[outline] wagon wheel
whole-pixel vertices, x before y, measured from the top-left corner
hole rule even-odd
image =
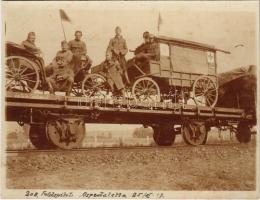
[[[160,90],[158,85],[153,79],[146,77],[142,77],[144,78],[140,78],[135,81],[132,88],[132,93],[134,97],[135,100],[144,101],[149,101],[160,102]]]
[[[106,80],[102,75],[96,74],[88,74],[90,75],[86,75],[86,76],[82,82],[82,92],[84,96],[89,97],[99,97],[103,98],[105,97],[107,93]]]
[[[54,120],[47,122],[46,129],[46,133],[49,139],[53,144],[59,148],[64,149],[68,149],[79,148],[81,145],[85,135],[85,125],[83,120],[75,119],[70,119],[66,120]]]
[[[201,76],[197,79],[195,81],[193,85],[193,96],[194,100],[197,105],[214,107],[217,102],[218,98],[218,89],[216,84],[213,80],[212,78],[202,75],[204,76]]]
[[[5,85],[6,91],[24,92],[29,93],[33,92],[38,87],[39,83],[39,72],[35,64],[26,58],[19,56],[11,56],[6,58],[5,63]]]
[[[82,92],[81,86],[81,82],[79,83],[75,83],[74,81],[74,84],[73,84],[71,92],[72,94],[73,95],[77,97],[81,97],[83,95]]]
[[[181,130],[182,136],[184,140],[185,143],[187,144],[196,146],[197,145],[204,145],[206,142],[208,133],[205,124],[202,122],[194,122],[191,121],[187,122],[183,125]]]

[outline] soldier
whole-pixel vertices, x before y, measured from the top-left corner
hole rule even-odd
[[[110,40],[107,50],[107,52],[111,52],[112,54],[113,59],[117,59],[120,64],[123,70],[126,66],[126,62],[125,55],[127,54],[128,50],[126,42],[126,40],[122,37],[121,33],[121,29],[118,25],[115,29],[115,37]]]
[[[38,58],[37,61],[42,66],[44,66],[44,62],[42,57],[41,56],[42,52],[41,51],[35,44],[36,36],[35,32],[29,32],[27,36],[27,39],[20,44],[25,48],[25,49],[33,54]]]
[[[88,64],[89,65],[93,64],[92,63],[92,61],[87,55],[87,50],[85,42],[81,41],[82,33],[82,32],[78,30],[79,31],[75,31],[75,39],[70,41],[68,44],[69,48],[73,54],[75,59],[73,60],[74,64],[74,73],[77,74],[80,70],[82,66],[81,63],[81,57],[83,56],[87,56]]]
[[[127,54],[128,50],[127,46],[126,41],[121,34],[122,31],[120,27],[118,25],[115,29],[115,37],[111,39],[107,48],[107,52],[111,52],[112,54],[113,59],[117,60],[120,64],[122,69],[123,69],[123,76],[125,80],[128,84],[130,83],[129,80],[126,70],[126,62],[125,55]]]
[[[154,36],[150,34],[147,31],[143,33],[144,43],[143,43],[135,49],[134,53],[137,60],[157,60],[158,58],[159,48],[158,44],[154,41]]]
[[[106,77],[108,83],[111,88],[113,95],[117,90],[124,98],[124,91],[125,87],[123,82],[122,75],[123,71],[118,61],[113,59],[112,54],[109,50],[106,54],[106,60],[101,64],[105,73]]]
[[[28,51],[34,54],[38,57],[40,56],[41,52],[42,51],[38,48],[37,48],[35,44],[36,36],[35,32],[29,32],[26,40],[22,42],[22,44],[21,45]]]
[[[73,56],[72,52],[68,49],[68,43],[65,41],[61,41],[61,46],[62,50],[57,52],[57,53],[51,64],[46,68],[53,71],[51,76],[47,78],[47,82],[49,87],[50,94],[54,94],[56,90],[57,91],[66,91],[66,95],[69,96],[71,91],[74,80],[74,75],[72,67],[71,67]]]

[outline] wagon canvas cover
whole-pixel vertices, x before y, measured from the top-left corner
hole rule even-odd
[[[255,110],[256,102],[256,66],[254,65],[250,65],[248,66],[240,67],[233,70],[218,74],[219,86],[219,96],[217,106],[230,107],[241,108],[245,109],[248,113]]]

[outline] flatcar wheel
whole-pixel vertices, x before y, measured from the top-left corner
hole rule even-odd
[[[134,97],[135,100],[144,101],[160,102],[160,90],[158,85],[153,79],[146,77],[142,77],[144,78],[140,78],[135,81],[132,88],[132,93]]]
[[[174,143],[176,134],[175,134],[174,130],[174,126],[171,124],[163,124],[165,125],[161,125],[153,127],[154,132],[153,134],[153,138],[155,143],[160,146],[170,146]]]
[[[183,139],[186,144],[197,146],[195,145],[202,145],[206,144],[207,137],[208,133],[205,124],[202,122],[186,122],[182,127],[181,131]]]
[[[29,60],[23,57],[19,56],[11,56],[6,58],[5,63],[5,85],[6,91],[24,92],[29,93],[33,92],[36,88],[37,90],[40,81],[39,78],[39,72],[34,63],[33,63]]]
[[[241,143],[249,143],[251,140],[251,133],[248,123],[244,122],[240,122],[238,125],[236,135],[237,140]]]
[[[46,125],[38,125],[32,124],[31,126],[30,124],[29,137],[29,138],[32,144],[38,149],[53,149],[55,147],[48,139],[46,135],[45,126]]]
[[[82,82],[82,92],[84,96],[89,97],[99,97],[103,98],[106,96],[107,92],[106,84],[106,80],[102,75],[96,74],[88,74],[90,75],[86,75],[86,76]]]
[[[61,149],[68,149],[79,148],[81,145],[85,135],[85,125],[83,120],[77,119],[63,119],[59,120],[54,120],[47,122],[46,129],[49,140],[56,146]]]
[[[197,79],[195,81],[193,85],[193,98],[197,105],[203,106],[207,106],[214,107],[217,102],[218,98],[218,89],[216,84],[211,77],[209,77],[204,75],[202,76],[201,76]]]

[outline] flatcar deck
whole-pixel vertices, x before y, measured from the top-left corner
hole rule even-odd
[[[45,114],[49,112],[59,115],[75,115],[84,118],[85,122],[94,123],[126,123],[130,124],[135,123],[146,124],[158,122],[158,120],[167,122],[173,120],[176,122],[186,118],[201,119],[210,119],[219,120],[223,119],[238,120],[251,120],[253,116],[245,114],[244,110],[240,109],[215,107],[215,108],[192,105],[185,105],[168,102],[137,102],[133,100],[126,100],[96,99],[91,99],[83,97],[70,97],[28,93],[8,92],[6,94],[6,121],[25,121],[32,120],[27,116],[34,116],[36,119],[40,112]]]

